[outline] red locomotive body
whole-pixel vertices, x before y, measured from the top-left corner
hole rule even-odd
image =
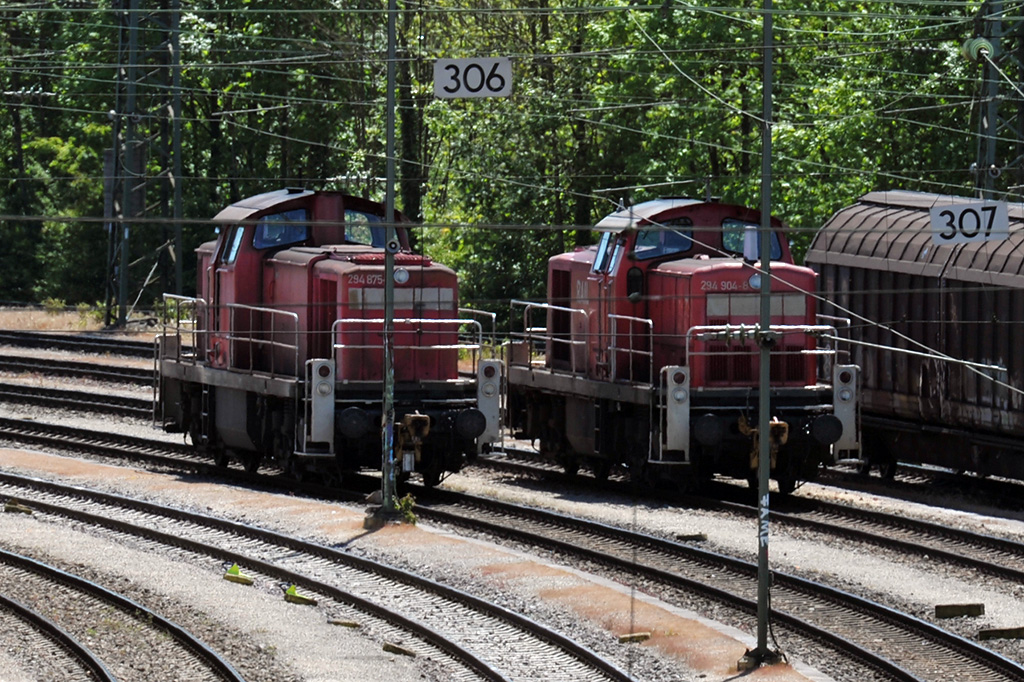
[[[210,452],[223,465],[234,455],[250,470],[269,459],[299,474],[381,466],[385,322],[385,243],[384,208],[380,204],[333,192],[282,190],[245,199],[221,211],[214,220],[221,225],[220,237],[199,247],[198,298],[166,297],[179,314],[159,343],[155,415],[164,429],[188,432],[197,447]],[[453,271],[409,250],[406,231],[400,224],[394,251],[392,341],[396,441],[405,474],[416,470],[432,485],[498,435],[500,362],[480,359],[482,330],[478,322],[459,318],[457,277]],[[460,353],[465,354],[466,371],[460,371]]]
[[[756,435],[759,398],[759,339],[771,344],[772,474],[784,492],[810,477],[838,451],[859,449],[856,416],[857,367],[835,363],[834,351],[824,347],[821,339],[836,337],[833,328],[817,323],[814,298],[815,274],[809,269],[794,265],[779,222],[773,221],[771,264],[771,329],[759,329],[762,273],[752,259],[743,260],[744,244],[753,245],[761,214],[745,207],[684,199],[650,201],[605,217],[595,228],[603,232],[599,245],[550,258],[547,303],[513,302],[524,314],[524,332],[509,354],[508,381],[510,427],[518,434],[538,441],[542,453],[559,461],[572,472],[585,463],[604,476],[616,465],[661,481],[688,483],[719,473],[744,479],[753,476],[757,458]],[[545,327],[533,326],[542,313]],[[533,355],[543,348],[543,361]]]

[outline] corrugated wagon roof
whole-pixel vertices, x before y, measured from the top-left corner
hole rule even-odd
[[[934,244],[929,212],[932,207],[977,202],[974,198],[905,191],[879,191],[866,194],[854,204],[838,211],[817,233],[805,258],[807,264],[836,265],[881,270],[1000,286],[1024,288],[1024,204],[1008,204],[1009,236],[1006,240],[946,245]]]

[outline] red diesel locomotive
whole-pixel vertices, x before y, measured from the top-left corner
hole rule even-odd
[[[164,297],[175,318],[158,341],[155,418],[167,431],[188,433],[194,446],[225,466],[233,457],[251,471],[268,460],[300,476],[334,476],[345,470],[382,467],[386,249],[393,251],[393,326],[394,448],[404,476],[417,471],[428,485],[434,485],[499,436],[501,362],[481,358],[483,331],[479,322],[460,316],[456,273],[410,250],[404,217],[397,214],[396,243],[386,244],[384,205],[340,193],[285,189],[248,198],[225,208],[214,219],[221,229],[218,239],[198,247],[197,298]]]
[[[813,478],[820,465],[841,458],[859,458],[857,366],[839,363],[833,341],[836,337],[834,326],[820,323],[816,315],[814,271],[794,265],[781,224],[774,220],[771,241],[771,328],[764,335],[759,327],[761,272],[752,260],[743,258],[745,241],[753,248],[761,213],[739,206],[685,199],[663,199],[643,203],[607,216],[595,226],[602,234],[600,244],[550,258],[547,303],[512,302],[516,320],[522,312],[523,330],[513,341],[507,368],[509,424],[515,435],[537,441],[541,454],[560,462],[570,473],[585,465],[602,477],[618,466],[640,479],[686,486],[715,474],[754,480],[758,460],[759,338],[771,339],[771,471],[780,491],[791,492],[800,481]]]

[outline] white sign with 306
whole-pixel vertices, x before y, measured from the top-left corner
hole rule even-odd
[[[1005,239],[1008,235],[1008,215],[1006,202],[984,201],[982,202],[960,203],[941,206],[935,206],[930,209],[930,219],[932,230],[932,242],[938,244],[953,244]]]
[[[510,58],[467,58],[463,59],[439,59],[434,64],[434,91],[436,97],[445,99],[464,98],[499,97],[511,95],[512,85],[512,72]]]

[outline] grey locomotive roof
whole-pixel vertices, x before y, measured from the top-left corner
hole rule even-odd
[[[935,206],[976,202],[980,199],[906,191],[879,191],[866,194],[854,204],[838,211],[817,233],[805,257],[807,265],[834,265],[899,272],[928,277],[941,277],[964,282],[1024,288],[1024,204],[1008,204],[1009,236],[1006,240],[947,245],[934,244],[929,210]]]
[[[287,200],[294,199],[314,194],[314,191],[297,189],[281,189],[245,198],[221,210],[214,218],[214,222],[235,223],[243,222],[252,215]]]
[[[605,217],[598,222],[595,228],[601,231],[619,231],[636,226],[640,223],[667,210],[678,207],[701,203],[699,200],[682,198],[666,198],[647,201],[616,212]]]

